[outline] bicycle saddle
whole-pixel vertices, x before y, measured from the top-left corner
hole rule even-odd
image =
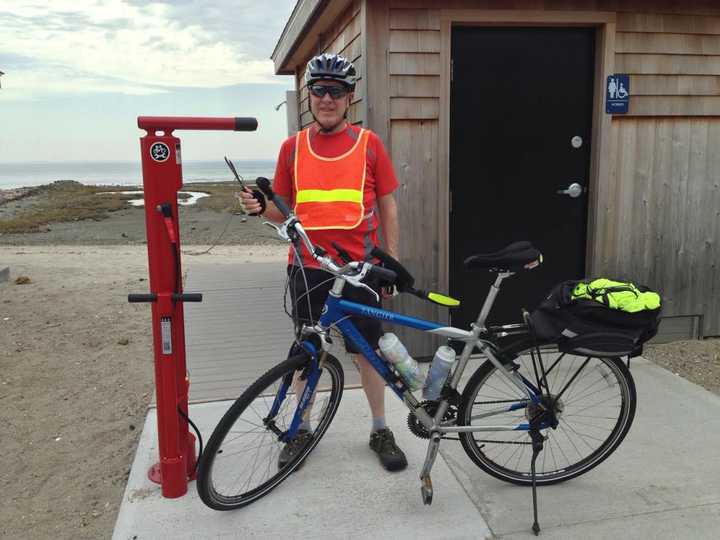
[[[466,270],[471,271],[487,270],[500,272],[507,271],[514,272],[526,269],[531,269],[542,263],[542,255],[530,242],[524,241],[520,241],[511,244],[503,249],[491,254],[478,254],[470,256],[464,260],[464,266]]]

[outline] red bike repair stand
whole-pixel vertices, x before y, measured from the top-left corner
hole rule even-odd
[[[255,118],[143,117],[138,117],[138,127],[147,132],[140,140],[143,177],[149,272],[150,294],[132,294],[127,298],[131,302],[151,302],[155,371],[159,449],[159,461],[149,469],[148,476],[151,481],[161,484],[163,496],[167,498],[182,497],[187,491],[187,482],[195,477],[196,456],[194,435],[189,431],[187,418],[188,410],[189,380],[186,369],[183,301],[202,301],[202,294],[183,294],[182,289],[177,193],[182,186],[182,176],[180,139],[173,136],[174,129],[254,131],[258,128]]]

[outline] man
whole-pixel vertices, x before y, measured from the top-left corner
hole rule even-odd
[[[337,253],[333,242],[343,248],[353,260],[365,260],[378,241],[378,223],[382,228],[386,251],[397,259],[399,230],[396,204],[392,194],[398,184],[392,165],[382,142],[374,133],[349,124],[347,116],[356,80],[356,71],[352,63],[340,55],[322,54],[308,61],[305,77],[309,96],[309,106],[315,123],[284,142],[280,151],[273,183],[273,190],[289,203],[303,223],[311,240],[332,255]],[[406,457],[396,444],[392,433],[385,423],[384,392],[385,383],[364,356],[347,341],[346,347],[358,369],[373,418],[369,445],[387,471],[403,470],[407,465]],[[307,287],[301,272],[292,267],[298,264],[292,248],[288,259],[295,316],[317,321],[332,282],[328,273],[320,269],[303,245],[300,254],[307,278]],[[259,213],[273,221],[282,222],[284,218],[272,203],[257,200],[252,193],[242,192],[239,197],[245,211],[252,214]],[[370,344],[376,348],[382,332],[379,320],[353,318],[353,322]],[[306,430],[286,445],[280,457],[280,466],[302,449],[310,434]],[[380,306],[368,291],[347,286],[344,293],[347,298],[370,305]],[[308,313],[306,290],[315,288],[310,294],[311,313]]]

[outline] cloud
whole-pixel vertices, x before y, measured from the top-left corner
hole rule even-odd
[[[35,61],[31,58],[24,55],[6,52],[0,52],[0,64],[5,70],[24,69],[35,65]]]
[[[166,16],[182,25],[191,25],[201,19],[205,31],[216,39],[226,42],[233,42],[238,44],[253,57],[268,59],[295,5],[295,0],[271,0],[267,1],[255,0],[214,0],[210,2],[203,0],[174,0],[164,5]],[[131,4],[139,7],[146,6],[151,3],[143,0],[127,0]]]
[[[138,84],[120,78],[98,75],[73,69],[61,64],[53,64],[37,65],[33,63],[31,69],[17,69],[7,68],[7,72],[2,79],[1,101],[22,101],[35,100],[39,95],[54,94],[64,94],[109,92],[133,95],[149,95],[168,92],[168,87],[160,85]]]
[[[187,0],[171,4],[142,2],[134,0],[109,0],[102,2],[90,0],[55,0],[51,2],[17,1],[0,8],[0,26],[3,40],[0,44],[0,69],[8,73],[3,79],[3,98],[16,99],[57,92],[120,92],[132,94],[150,94],[177,87],[213,88],[244,83],[285,83],[274,75],[272,62],[268,58],[292,8],[293,0],[262,2],[244,0],[207,3]]]

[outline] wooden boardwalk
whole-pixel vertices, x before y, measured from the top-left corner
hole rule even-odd
[[[292,322],[282,309],[286,267],[283,261],[263,262],[243,262],[219,264],[203,258],[187,258],[186,265],[185,291],[190,292],[203,292],[203,302],[198,304],[190,303],[185,304],[187,362],[191,380],[190,402],[198,402],[234,399],[262,374],[285,358],[292,340]],[[346,387],[360,385],[359,374],[337,339],[332,352],[343,363]],[[664,319],[658,336],[652,342],[663,342],[676,337],[673,330],[686,337],[688,329],[678,327],[688,321],[682,320]]]
[[[282,262],[220,264],[199,259],[187,260],[187,276],[185,282],[185,292],[203,292],[203,303],[185,303],[187,365],[191,380],[190,401],[195,402],[234,399],[263,373],[286,358],[292,339],[292,322],[283,310],[283,299],[286,265]],[[342,345],[335,343],[333,353],[342,362],[345,372],[345,386],[359,385],[359,375]]]

